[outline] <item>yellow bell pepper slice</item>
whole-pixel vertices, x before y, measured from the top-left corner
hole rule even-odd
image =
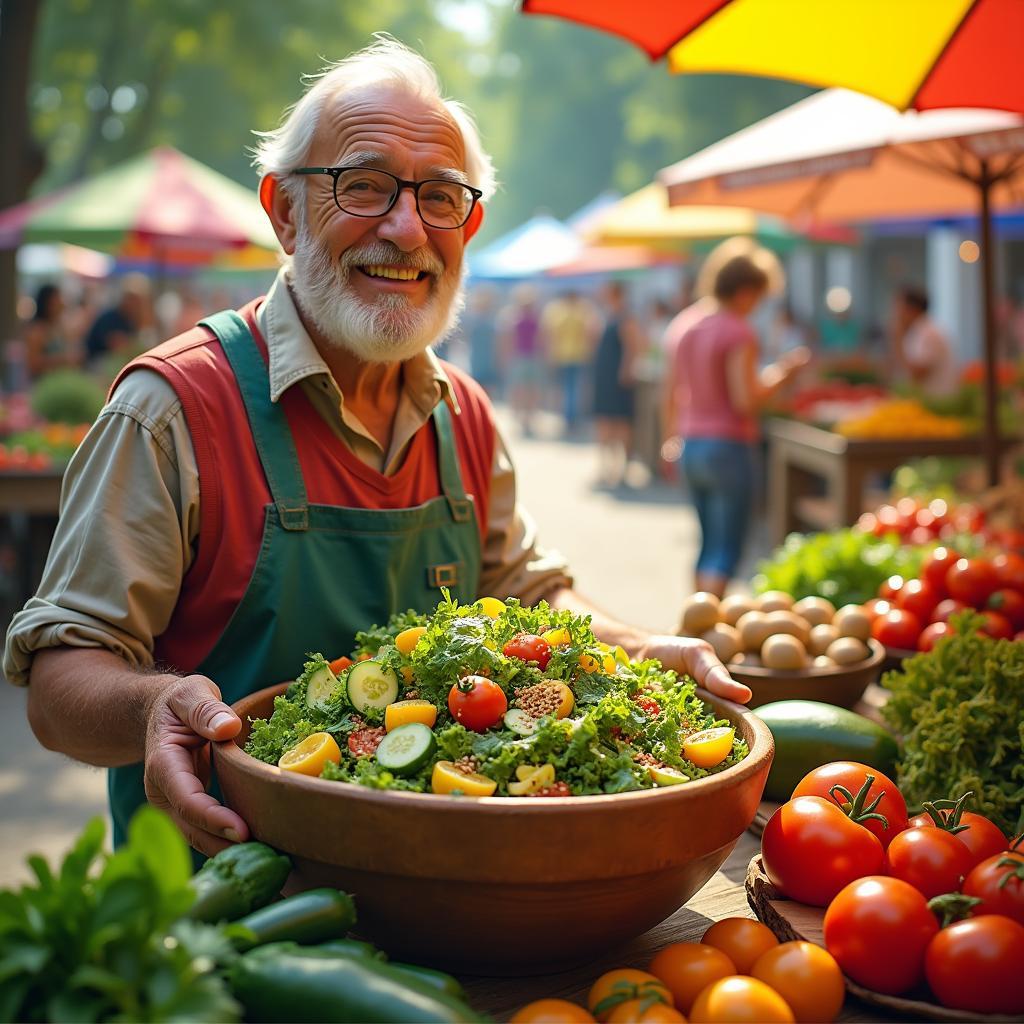
[[[329,761],[338,764],[341,758],[340,748],[334,738],[328,732],[319,732],[311,735],[283,754],[278,763],[279,767],[284,770],[316,777],[320,775],[325,764]]]
[[[481,606],[483,613],[492,619],[497,619],[506,609],[506,605],[500,600],[494,597],[487,597],[479,598],[475,603]]]
[[[525,765],[517,767],[516,772],[518,782],[509,783],[508,790],[511,796],[526,796],[553,784],[555,780],[555,769],[550,763],[539,766],[531,766]]]
[[[595,673],[602,671],[606,674],[610,675],[615,673],[617,665],[614,655],[607,653],[603,655],[600,661],[590,654],[584,653],[579,656],[578,663],[585,673]]]
[[[396,637],[394,642],[396,647],[400,653],[406,656],[410,655],[421,639],[427,631],[426,627],[422,626],[415,626],[402,631]]]
[[[497,787],[497,782],[478,773],[465,774],[461,772],[449,761],[438,761],[434,766],[432,773],[431,787],[434,794],[449,794],[458,791],[467,796],[484,797],[493,795]]]
[[[384,712],[385,728],[388,733],[402,725],[413,723],[420,723],[425,725],[429,728],[433,728],[437,717],[437,707],[429,701],[420,699],[407,699],[387,705]]]
[[[557,627],[545,631],[542,635],[551,647],[568,646],[571,642],[571,636],[567,628],[561,627]]]

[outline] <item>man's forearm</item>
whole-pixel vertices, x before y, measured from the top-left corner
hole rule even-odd
[[[563,609],[570,609],[577,612],[591,615],[594,635],[599,639],[611,645],[620,645],[632,656],[636,656],[648,638],[648,634],[638,628],[623,623],[597,608],[589,601],[572,588],[561,587],[545,597],[552,607]]]
[[[104,649],[61,647],[38,652],[33,662],[28,697],[28,715],[34,734],[45,747],[90,764],[109,767],[134,763],[144,759],[147,718],[153,698],[175,678],[170,675],[137,671],[116,655]]]

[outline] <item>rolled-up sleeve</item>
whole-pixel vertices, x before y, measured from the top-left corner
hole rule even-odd
[[[536,523],[517,499],[515,469],[500,429],[497,434],[488,515],[488,528],[483,550],[480,590],[481,595],[507,596],[518,597],[523,604],[532,604],[561,586],[572,586],[572,580],[565,557],[556,551],[544,549],[538,542]]]
[[[70,463],[62,487],[59,521],[38,591],[14,617],[8,630],[3,666],[7,679],[16,684],[27,684],[35,652],[57,646],[106,647],[135,667],[152,666],[154,638],[166,629],[175,606],[198,531],[198,474],[191,442],[179,402],[172,388],[153,371],[139,370],[129,375],[119,386]]]

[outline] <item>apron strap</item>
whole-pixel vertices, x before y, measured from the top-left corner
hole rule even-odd
[[[307,531],[309,523],[307,494],[288,422],[283,409],[271,401],[268,369],[257,347],[247,322],[235,310],[224,310],[201,320],[200,324],[212,330],[219,339],[237,380],[257,450],[282,526],[287,530]]]
[[[435,405],[432,413],[437,437],[441,485],[453,518],[457,522],[469,522],[473,516],[472,504],[466,495],[459,461],[457,453],[451,416],[447,403],[443,399]]]

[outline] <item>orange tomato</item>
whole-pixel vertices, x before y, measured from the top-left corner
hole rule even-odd
[[[667,946],[656,955],[647,969],[665,983],[672,994],[676,1008],[684,1013],[689,1013],[695,1000],[702,990],[715,981],[737,973],[736,967],[726,954],[713,946],[700,943],[681,942]]]
[[[686,1024],[686,1018],[677,1010],[662,1002],[636,999],[619,1004],[607,1019],[608,1024]]]
[[[727,918],[713,925],[704,935],[701,941],[720,950],[735,964],[737,974],[745,975],[749,974],[758,957],[768,950],[777,946],[779,941],[766,926],[754,920],[745,918]]]
[[[594,1018],[583,1008],[566,1000],[556,999],[543,999],[531,1003],[520,1009],[511,1019],[510,1024],[593,1024]]]
[[[649,996],[660,995],[666,1005],[672,1006],[672,996],[666,985],[651,973],[634,969],[621,968],[607,972],[598,978],[590,989],[587,1000],[588,1008],[598,1021],[607,1022],[612,1012],[620,1003]]]
[[[780,995],[761,981],[747,976],[732,976],[713,983],[698,996],[689,1018],[691,1024],[787,1024],[793,1024],[795,1019],[789,1007]]]
[[[796,1021],[827,1024],[835,1019],[843,1005],[845,990],[843,975],[836,961],[825,949],[805,941],[790,941],[768,950],[759,957],[751,971],[751,976],[765,983],[781,995],[793,1012]]]

